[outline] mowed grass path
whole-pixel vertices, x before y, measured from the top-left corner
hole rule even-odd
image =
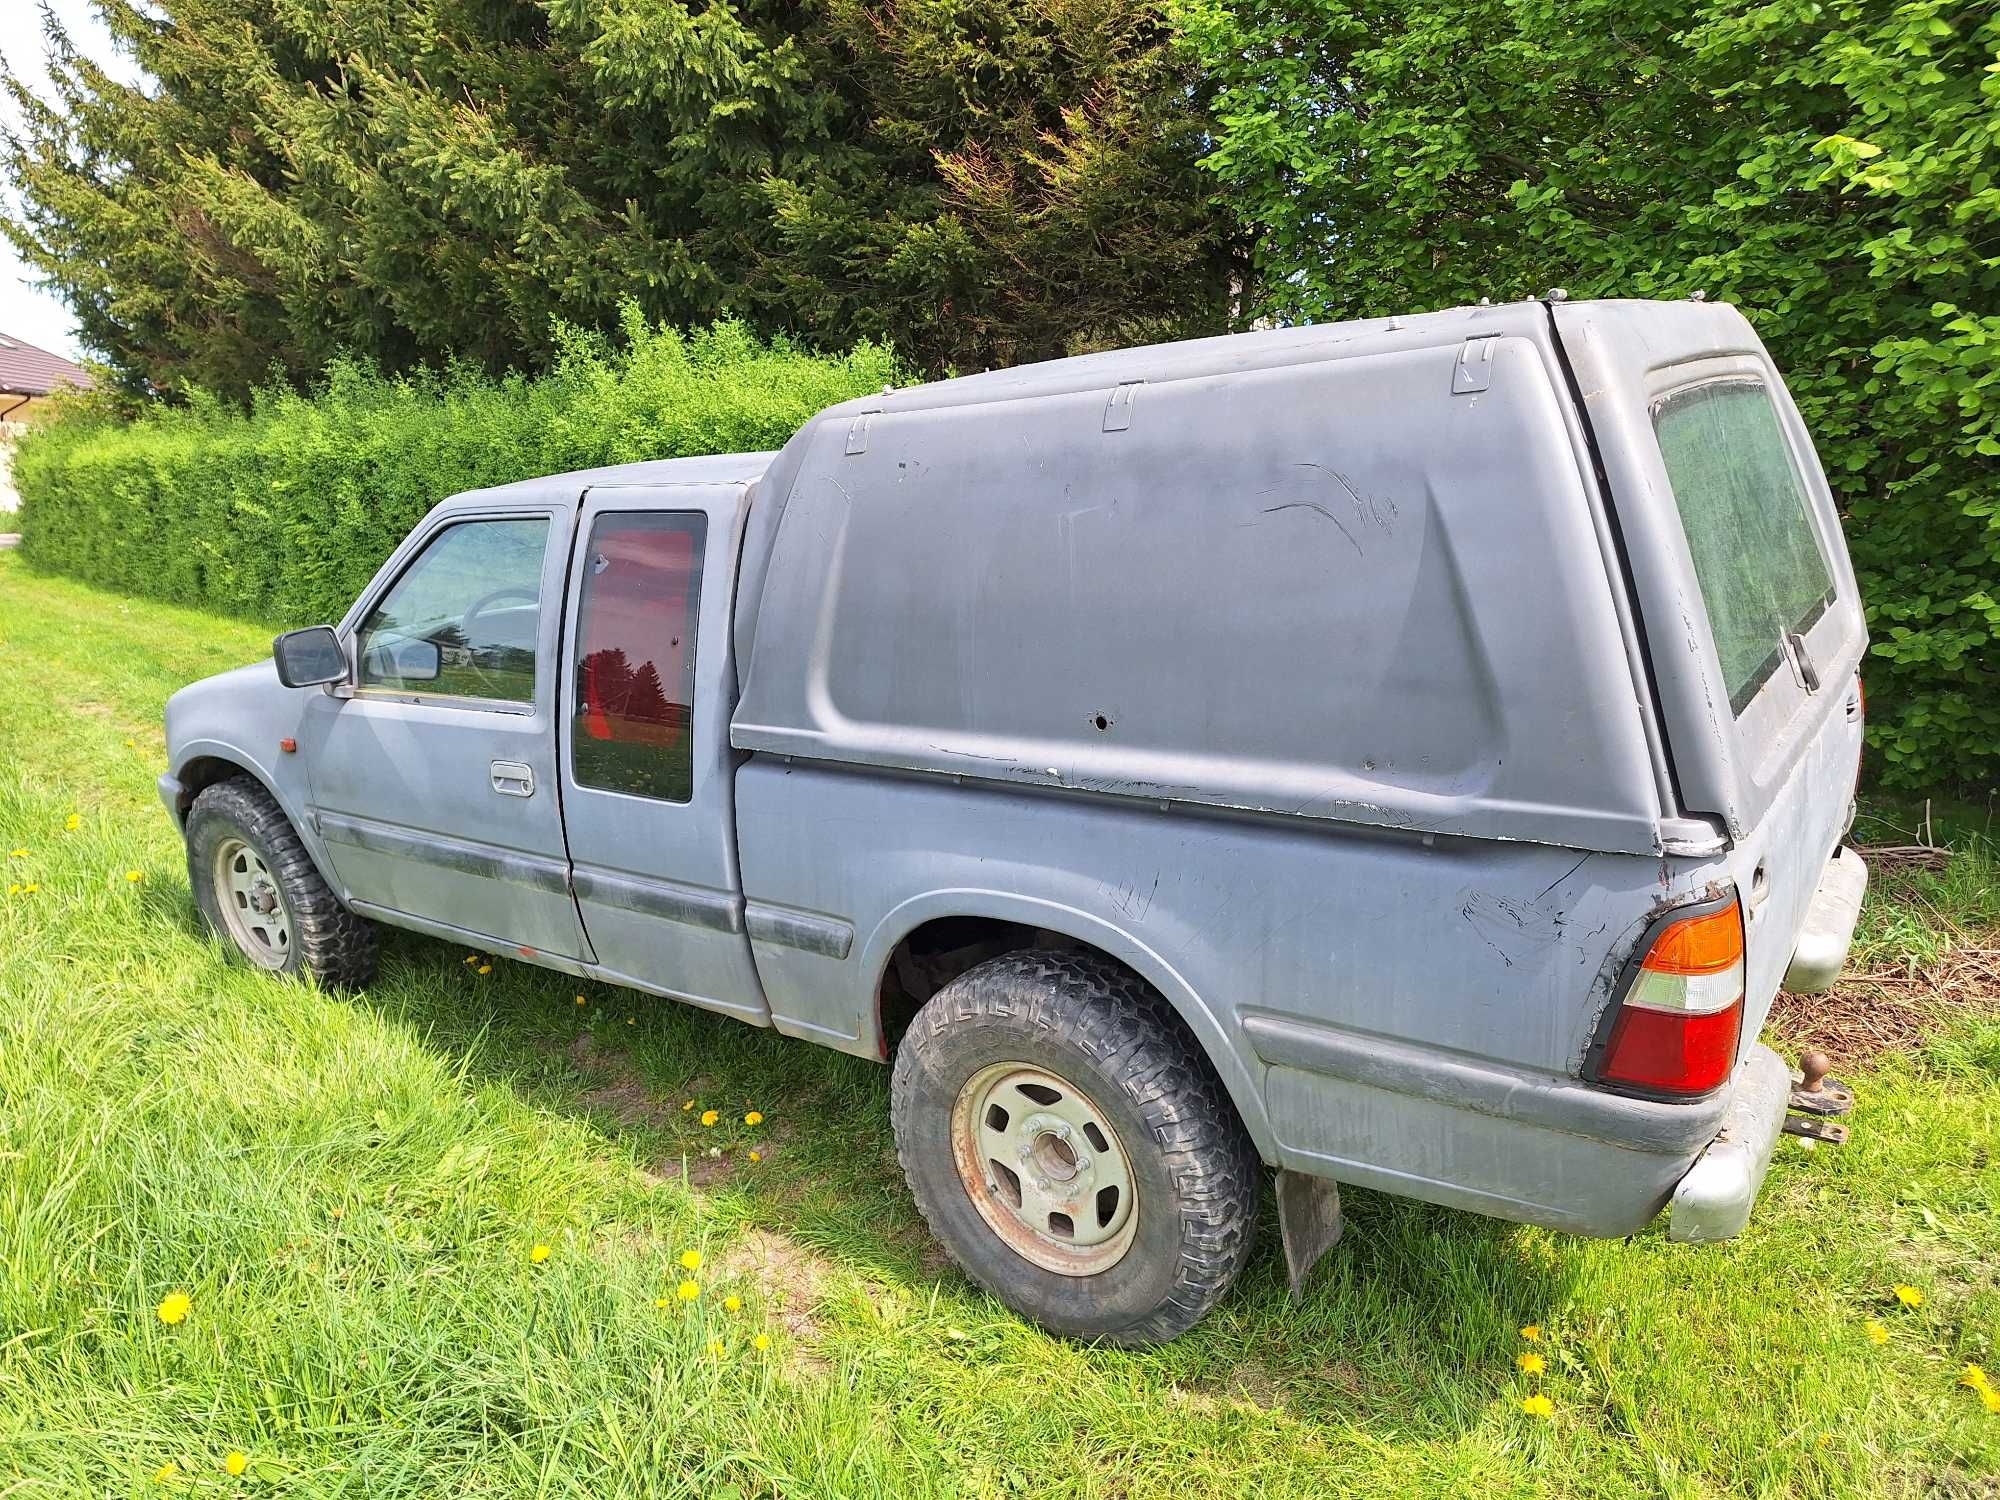
[[[1854,1144],[1837,1151],[1784,1143],[1750,1233],[1726,1247],[1670,1246],[1656,1228],[1625,1242],[1590,1242],[1352,1191],[1347,1237],[1299,1307],[1288,1304],[1271,1222],[1239,1290],[1192,1336],[1144,1354],[1094,1350],[1043,1336],[969,1288],[929,1244],[894,1167],[884,1070],[715,1017],[599,988],[503,960],[481,977],[458,948],[394,937],[368,994],[341,998],[233,968],[197,928],[178,841],[155,798],[164,698],[184,681],[266,654],[269,632],[46,579],[0,555],[0,847],[0,886],[38,885],[0,900],[0,1494],[875,1496],[1992,1494],[2000,1423],[1957,1378],[1968,1360],[2000,1365],[2000,1021],[1973,1005],[1923,1048],[1860,1073]],[[1871,914],[1880,956],[1937,930],[1915,906]],[[1993,914],[1992,865],[1962,865],[1948,894],[1958,912]],[[193,1310],[170,1328],[154,1308],[178,1290]],[[1555,1405],[1548,1421],[1521,1409],[1535,1390]],[[1548,1361],[1538,1378],[1515,1368],[1529,1350]]]

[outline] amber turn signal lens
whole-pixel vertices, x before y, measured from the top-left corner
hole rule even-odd
[[[1660,935],[1642,963],[1644,968],[1655,973],[1686,975],[1718,974],[1740,963],[1744,955],[1743,930],[1739,905],[1733,899],[1723,909],[1675,922]]]

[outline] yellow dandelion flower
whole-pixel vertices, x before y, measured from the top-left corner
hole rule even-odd
[[[1981,1366],[1975,1363],[1967,1363],[1960,1377],[1959,1383],[1977,1390],[1983,1390],[1989,1388],[1990,1383],[1988,1375]]]
[[[1871,1343],[1879,1346],[1887,1343],[1890,1337],[1888,1329],[1879,1321],[1871,1319],[1864,1322],[1864,1333]]]
[[[241,1477],[246,1471],[249,1463],[247,1456],[239,1450],[230,1450],[224,1458],[224,1467],[231,1476]]]
[[[469,954],[463,959],[463,963],[467,965],[475,965],[480,961],[478,954]]]
[[[713,1109],[703,1111],[700,1117],[700,1124],[705,1127],[712,1127],[719,1121],[719,1112]]]
[[[696,1102],[694,1099],[689,1099],[683,1102],[682,1108],[684,1112],[690,1111],[693,1109]]]
[[[682,1252],[678,1258],[680,1266],[689,1271],[695,1271],[701,1268],[703,1257],[699,1250],[692,1249]]]
[[[126,872],[126,880],[131,883],[138,883],[142,881],[144,877],[142,871],[138,869],[131,869]]]
[[[24,859],[30,857],[30,850],[26,848],[16,848],[10,851],[9,857],[13,859]]]
[[[1979,1388],[1977,1393],[1984,1409],[1990,1413],[2000,1414],[2000,1391],[1989,1386]]]
[[[762,1161],[762,1153],[754,1149],[748,1153],[748,1158],[751,1163],[757,1163]]]
[[[1537,1392],[1524,1399],[1521,1403],[1521,1408],[1525,1414],[1546,1420],[1552,1418],[1555,1410],[1553,1402],[1544,1394]]]
[[[1529,1324],[1520,1328],[1519,1333],[1521,1337],[1531,1342],[1539,1342],[1542,1338],[1542,1330],[1539,1324]]]
[[[760,1352],[769,1350],[773,1344],[769,1334],[760,1332],[753,1340],[753,1346]]]
[[[22,886],[22,893],[31,895],[39,892],[40,887],[38,882],[29,882]]]
[[[676,1289],[676,1298],[683,1302],[691,1302],[699,1296],[699,1286],[694,1280],[681,1280]]]
[[[1825,1449],[1831,1446],[1832,1442],[1832,1434],[1823,1432],[1817,1438],[1816,1446],[1821,1449]]]
[[[551,1257],[552,1251],[550,1246],[544,1243],[536,1243],[529,1252],[529,1258],[531,1262],[538,1265],[544,1263]]]
[[[711,1356],[721,1357],[725,1351],[724,1341],[716,1339],[710,1341],[708,1348]]]
[[[160,1302],[155,1310],[161,1322],[170,1326],[179,1324],[187,1318],[191,1310],[191,1299],[186,1293],[178,1291],[171,1293]]]
[[[129,749],[137,749],[136,740],[129,738],[125,742],[125,747]]]
[[[493,966],[489,963],[482,963],[477,968],[475,972],[482,976],[490,974]]]
[[[23,893],[24,886],[17,882],[10,884],[8,891],[9,896],[17,896]]]
[[[70,813],[65,821],[65,830],[73,832],[80,828],[81,822],[80,814]]]
[[[1538,1353],[1525,1352],[1517,1356],[1516,1363],[1520,1371],[1529,1375],[1540,1375],[1547,1369],[1544,1357]]]
[[[732,1294],[724,1298],[724,1306],[726,1310],[733,1313],[741,1310],[742,1304],[740,1296]]]
[[[1907,1284],[1896,1284],[1892,1289],[1897,1301],[1905,1307],[1914,1309],[1920,1307],[1925,1299],[1925,1295],[1921,1289]]]
[[[179,1472],[177,1463],[169,1462],[159,1467],[152,1476],[152,1482],[157,1485],[164,1485],[170,1483],[177,1477]]]
[[[575,997],[574,1004],[579,1007],[587,1005],[587,998],[580,994]]]
[[[655,1299],[655,1307],[659,1309],[665,1309],[672,1305],[670,1301],[667,1297],[660,1297]]]
[[[745,1125],[754,1126],[761,1124],[764,1118],[760,1111],[751,1110],[743,1116]]]

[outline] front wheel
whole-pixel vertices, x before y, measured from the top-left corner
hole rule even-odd
[[[1253,1244],[1261,1174],[1257,1156],[1215,1071],[1163,999],[1128,971],[1097,955],[1037,950],[1003,955],[960,975],[924,1005],[900,1044],[892,1081],[892,1111],[899,1156],[919,1207],[943,1247],[971,1278],[1017,1311],[1057,1333],[1135,1346],[1172,1339],[1198,1322],[1233,1284]]]
[[[262,785],[246,776],[209,785],[197,796],[186,821],[189,877],[196,901],[209,926],[243,959],[253,966],[278,973],[308,973],[330,988],[361,988],[373,977],[378,946],[372,925],[345,909],[320,875],[281,808]]]

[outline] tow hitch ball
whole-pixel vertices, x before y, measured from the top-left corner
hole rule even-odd
[[[1844,1144],[1849,1136],[1848,1128],[1835,1118],[1851,1112],[1855,1102],[1853,1092],[1838,1080],[1826,1076],[1833,1060],[1824,1051],[1805,1052],[1800,1059],[1799,1069],[1801,1076],[1791,1092],[1784,1128],[1785,1133],[1831,1144]]]

